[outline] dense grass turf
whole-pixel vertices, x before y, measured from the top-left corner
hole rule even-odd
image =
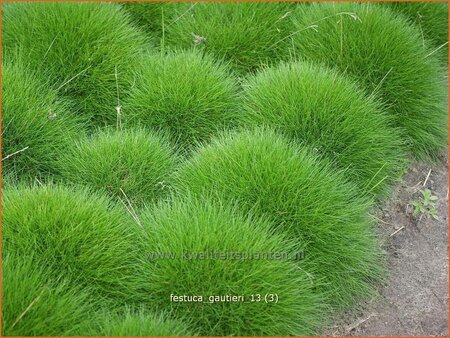
[[[214,55],[218,58],[228,60],[239,75],[255,70],[263,64],[271,63],[289,56],[290,39],[286,38],[290,31],[292,24],[290,14],[295,7],[291,4],[283,3],[236,3],[204,2],[206,3],[186,4],[178,7],[178,13],[172,21],[166,25],[166,45],[187,48],[192,47],[203,50]]]
[[[143,66],[143,72],[129,98],[124,105],[124,120],[129,125],[139,124],[157,129],[168,130],[174,142],[189,149],[196,142],[205,140],[222,128],[234,122],[239,116],[236,112],[237,85],[229,75],[226,67],[217,63],[212,58],[193,51],[189,52],[170,53],[166,56],[156,55],[150,55]]]
[[[177,320],[169,319],[165,318],[161,313],[157,315],[148,313],[142,310],[138,311],[128,311],[124,313],[105,313],[94,319],[91,323],[91,327],[86,331],[85,335],[116,336],[192,336],[195,334],[189,330],[185,324]]]
[[[315,149],[317,153],[325,155],[336,162],[341,168],[349,168],[349,178],[358,183],[365,193],[377,195],[386,195],[393,181],[398,178],[404,156],[401,139],[398,130],[389,127],[389,120],[378,103],[370,98],[351,81],[337,72],[308,63],[297,62],[267,69],[248,79],[244,88],[244,109],[248,125],[267,125],[277,128],[297,141],[306,143]]]
[[[174,12],[172,8],[173,7],[181,5],[170,2],[145,2],[133,1],[131,2],[124,2],[120,4],[131,16],[134,22],[146,32],[150,34],[150,36],[155,37],[162,38],[162,34],[165,21],[169,19],[168,17]]]
[[[187,317],[192,320],[201,335],[304,335],[313,333],[315,327],[320,321],[320,307],[317,297],[311,290],[313,284],[308,275],[302,268],[303,262],[286,259],[258,259],[256,255],[292,253],[296,248],[302,248],[300,241],[288,241],[279,235],[272,234],[266,221],[241,216],[236,209],[222,206],[220,202],[214,203],[203,197],[199,199],[186,197],[186,199],[163,204],[143,213],[142,221],[148,234],[148,251],[155,260],[148,282],[152,304],[158,308],[170,311],[179,318]],[[211,296],[244,295],[249,302],[253,293],[255,301],[260,294],[262,298],[261,302],[245,303],[240,301],[209,303]],[[188,255],[233,254],[242,255],[255,255],[254,259],[224,258],[202,258]],[[172,296],[203,296],[203,302],[179,302],[170,298]],[[278,302],[264,303],[265,294],[278,294]],[[158,259],[156,255],[168,253],[174,255]]]
[[[69,279],[74,285],[91,288],[96,294],[98,299],[107,298],[119,303],[135,300],[141,301],[146,294],[138,294],[145,280],[145,271],[141,269],[139,247],[139,239],[137,225],[131,223],[122,210],[111,204],[109,199],[87,190],[77,190],[61,186],[46,185],[29,187],[20,186],[3,189],[2,212],[3,248],[4,252],[25,255],[34,254],[38,260],[33,263],[51,270],[54,275],[60,275]]]
[[[74,103],[74,109],[94,125],[116,124],[116,107],[121,104],[119,99],[123,98],[134,79],[133,70],[137,66],[142,49],[146,40],[137,29],[131,25],[129,18],[118,4],[89,2],[85,3],[75,3],[27,2],[10,4],[4,8],[3,16],[2,41],[5,56],[12,59],[15,55],[14,51],[18,48],[22,51],[21,55],[24,63],[47,75],[57,92],[71,98]]]
[[[136,205],[140,206],[144,203],[150,203],[163,196],[168,189],[168,178],[175,169],[176,159],[173,149],[167,139],[162,135],[142,129],[137,130],[109,131],[102,131],[90,137],[82,139],[68,148],[66,152],[60,159],[60,170],[63,178],[67,181],[90,186],[95,189],[107,192],[111,195]]]
[[[445,84],[436,55],[431,55],[428,46],[424,46],[420,31],[414,27],[404,18],[396,15],[385,7],[364,3],[316,3],[309,6],[301,6],[296,16],[297,33],[294,40],[297,56],[304,59],[324,62],[356,77],[367,87],[369,93],[374,92],[383,99],[395,119],[396,125],[404,128],[412,152],[419,158],[435,154],[446,145],[447,123],[447,114],[445,100]]]
[[[448,45],[444,45],[448,42],[448,2],[426,2],[420,1],[418,2],[383,2],[383,4],[389,6],[393,9],[400,12],[408,17],[413,23],[417,25],[422,33],[423,38],[431,40],[435,48],[443,47],[435,53],[437,53],[447,65],[448,59]]]
[[[48,88],[46,81],[37,74],[31,72],[21,64],[16,62],[12,63],[8,62],[3,64],[2,71],[2,155],[3,175],[8,175],[12,180],[30,178],[38,176],[46,176],[55,173],[56,160],[72,141],[77,132],[83,131],[81,127],[75,118],[67,109],[67,104],[56,98],[56,93]]]
[[[297,149],[294,144],[268,130],[260,129],[250,132],[230,133],[219,138],[198,151],[182,166],[178,175],[179,190],[201,196],[206,193],[215,193],[223,201],[236,201],[244,212],[253,212],[269,219],[278,231],[288,234],[291,239],[307,244],[302,265],[309,273],[318,293],[325,295],[327,302],[337,308],[351,306],[357,298],[372,294],[371,281],[378,279],[381,275],[379,247],[367,215],[370,203],[360,196],[356,187],[347,182],[345,173],[338,172],[324,160],[319,161],[317,157],[304,150]]]
[[[82,323],[88,315],[91,308],[92,302],[85,291],[75,288],[57,275],[52,275],[45,266],[36,264],[32,256],[21,256],[4,252],[2,264],[2,335],[15,336],[50,336],[73,335],[77,333]]]

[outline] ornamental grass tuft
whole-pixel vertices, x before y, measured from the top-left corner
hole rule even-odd
[[[142,213],[142,221],[148,237],[147,251],[154,263],[151,267],[148,283],[151,304],[157,308],[168,311],[178,318],[189,318],[200,335],[231,335],[244,336],[305,335],[313,333],[316,326],[320,323],[321,311],[320,298],[311,291],[313,285],[306,272],[301,269],[303,262],[288,258],[278,259],[257,257],[264,254],[289,254],[302,247],[300,241],[289,241],[279,234],[273,234],[268,223],[261,219],[241,215],[236,208],[212,201],[204,196],[200,199],[188,196],[169,202],[165,202]],[[217,297],[243,296],[234,300],[217,299]],[[265,303],[266,295],[273,298],[271,302]],[[236,254],[241,256],[215,256],[222,255]],[[276,303],[274,293],[278,298]]]
[[[123,210],[119,208],[103,195],[84,189],[77,189],[56,185],[28,186],[22,185],[3,189],[2,208],[3,251],[9,253],[16,253],[23,256],[35,255],[35,265],[45,267],[54,275],[64,277],[74,285],[91,289],[99,298],[120,304],[145,299],[146,292],[141,292],[143,283],[146,279],[145,268],[141,260],[142,252],[140,229]]]
[[[168,18],[174,11],[172,7],[180,6],[180,3],[151,1],[152,2],[134,1],[121,2],[121,5],[125,11],[129,13],[134,23],[138,25],[143,30],[151,37],[155,38],[157,37],[162,38],[164,27]]]
[[[117,110],[134,80],[134,72],[139,66],[142,50],[150,48],[143,33],[132,25],[129,17],[118,4],[95,2],[25,2],[9,4],[4,8],[2,20],[2,44],[5,58],[13,58],[19,49],[22,61],[33,69],[48,77],[49,81],[58,93],[71,99],[74,112],[80,114],[93,127],[115,124],[116,120]]]
[[[423,38],[430,40],[436,49],[440,48],[436,52],[447,65],[448,57],[448,2],[427,2],[419,1],[417,2],[383,2],[383,5],[389,6],[394,10],[403,14],[413,23],[417,26],[423,35]]]
[[[179,47],[187,49],[192,48],[202,50],[213,55],[218,58],[229,61],[234,71],[239,75],[243,75],[253,71],[265,64],[271,64],[288,57],[291,41],[288,36],[292,29],[291,14],[295,8],[295,4],[258,2],[249,3],[231,2],[203,2],[194,4],[189,3],[178,7],[178,14],[172,14],[173,19],[166,25],[166,45],[174,47]]]
[[[167,319],[165,315],[161,314],[156,315],[147,312],[142,309],[138,311],[132,311],[129,309],[124,313],[123,311],[119,312],[105,312],[98,315],[90,322],[90,327],[85,331],[85,335],[116,336],[193,336],[194,334],[184,323],[178,320],[171,319]]]
[[[342,169],[348,169],[349,178],[359,185],[363,193],[376,196],[386,196],[404,166],[405,155],[399,130],[389,126],[390,119],[379,103],[371,98],[352,81],[338,72],[306,62],[283,64],[275,68],[268,68],[249,78],[244,85],[243,109],[249,126],[260,125],[271,126],[300,143],[307,144],[319,154],[327,157],[334,162]]]
[[[49,271],[45,265],[36,264],[33,254],[24,256],[16,254],[3,252],[2,267],[2,336],[53,336],[76,335],[91,312],[93,303],[86,289],[75,287],[65,279],[60,276]]]
[[[368,93],[376,95],[383,100],[394,119],[394,125],[404,129],[404,138],[408,142],[410,151],[418,158],[434,157],[446,146],[447,134],[447,107],[445,93],[445,79],[438,59],[421,35],[419,29],[402,16],[397,15],[388,8],[367,3],[316,3],[298,8],[295,20],[297,34],[294,39],[296,54],[299,58],[323,63],[336,68],[351,75],[367,88]]]
[[[129,98],[124,104],[123,118],[125,123],[132,126],[139,125],[168,132],[172,140],[181,147],[188,149],[197,143],[208,139],[218,131],[235,123],[239,116],[236,111],[237,95],[237,84],[229,75],[227,67],[217,62],[209,56],[203,56],[198,52],[190,51],[188,52],[170,52],[164,56],[157,54],[148,56],[142,67],[142,72]]]
[[[77,132],[83,131],[83,126],[77,118],[68,110],[67,103],[57,98],[56,92],[50,89],[45,79],[28,69],[22,64],[18,62],[4,62],[2,69],[2,161],[3,176],[7,175],[13,181],[24,179],[44,178],[57,172],[56,167],[57,159],[73,141]]]
[[[134,130],[111,130],[101,131],[89,137],[83,138],[69,147],[59,161],[60,171],[63,181],[89,186],[95,190],[103,191],[114,197],[140,207],[146,203],[151,203],[162,197],[169,189],[169,179],[175,169],[177,157],[173,148],[170,143],[164,135],[142,129]]]
[[[336,309],[349,308],[356,300],[374,294],[373,283],[382,280],[383,273],[381,252],[372,223],[367,214],[371,204],[368,199],[361,196],[356,186],[347,181],[347,173],[339,172],[325,160],[321,159],[268,129],[259,129],[252,131],[227,133],[199,150],[181,167],[177,176],[178,191],[199,196],[212,194],[225,203],[237,203],[243,212],[253,213],[269,220],[277,232],[285,234],[294,241],[305,244],[305,258],[300,263],[316,287],[315,292],[325,297],[325,303]]]

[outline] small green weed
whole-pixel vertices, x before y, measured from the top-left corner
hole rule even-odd
[[[430,189],[420,190],[421,196],[419,200],[413,202],[414,209],[413,216],[424,215],[430,216],[435,219],[439,220],[437,213],[436,202],[439,198],[431,193]]]

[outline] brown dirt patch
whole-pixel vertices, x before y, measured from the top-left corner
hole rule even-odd
[[[380,220],[378,225],[387,255],[387,262],[390,273],[387,285],[381,288],[379,297],[363,304],[358,311],[341,316],[327,334],[334,335],[420,335],[447,336],[448,332],[448,173],[447,156],[443,155],[435,164],[416,163],[412,164],[403,180],[396,188],[391,199],[374,213]],[[429,216],[414,216],[412,202],[420,199],[422,189],[429,189],[437,198],[438,221]],[[431,168],[431,172],[424,187],[423,185]]]

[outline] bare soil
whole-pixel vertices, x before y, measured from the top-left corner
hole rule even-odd
[[[381,237],[386,251],[389,276],[386,286],[380,288],[380,295],[376,298],[364,303],[356,313],[348,313],[337,319],[334,326],[326,335],[356,335],[360,336],[405,335],[448,336],[448,157],[443,154],[435,164],[416,163],[412,164],[404,178],[394,191],[393,197],[375,212]],[[412,203],[421,199],[421,192],[427,188],[438,198],[436,202],[438,221],[426,214],[414,216]]]

